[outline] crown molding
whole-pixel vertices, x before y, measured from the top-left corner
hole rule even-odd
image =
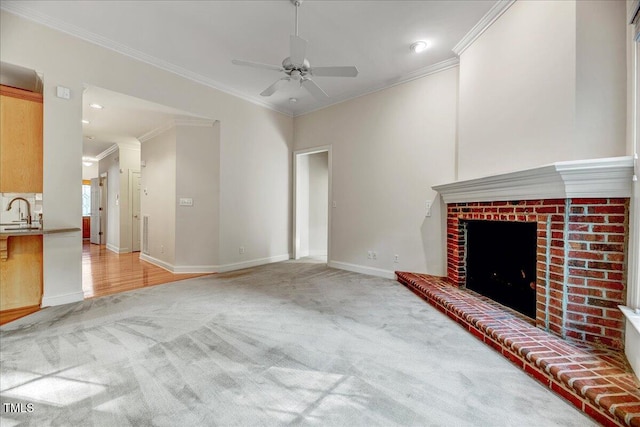
[[[478,22],[453,48],[452,51],[459,56],[483,33],[511,6],[515,3],[516,0],[498,0],[494,5]]]
[[[292,116],[291,112],[271,104],[246,95],[219,82],[163,60],[139,51],[117,42],[78,27],[50,17],[44,14],[35,11],[17,2],[1,2],[0,9],[45,26],[62,32],[83,40],[100,46],[182,77],[244,100],[253,104],[287,115]]]
[[[141,143],[145,142],[177,126],[209,127],[213,127],[217,120],[207,119],[201,119],[193,118],[195,119],[183,118],[178,118],[174,119],[171,119],[154,129],[153,129],[137,138]]]
[[[530,169],[434,186],[431,188],[440,193],[445,203],[481,202],[498,201],[550,199],[631,197],[632,191],[633,160],[631,156],[558,162],[552,164]]]
[[[387,81],[363,93],[349,93],[333,98],[335,101],[328,105],[321,106],[316,108],[295,114],[294,117],[297,117],[308,114],[331,107],[344,102],[368,95],[425,77],[445,70],[459,66],[459,57],[454,57],[414,71],[396,79],[391,81]]]
[[[114,143],[114,144],[96,156],[94,157],[99,161],[103,159],[111,154],[115,152],[119,149],[118,144]]]

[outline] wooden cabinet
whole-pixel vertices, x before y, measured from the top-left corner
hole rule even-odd
[[[0,85],[0,192],[23,193],[43,193],[43,98],[41,94]]]
[[[43,291],[43,235],[27,235],[23,236],[2,237],[6,239],[8,258],[0,262],[0,317],[5,317],[8,312],[23,309],[34,311],[40,308]]]

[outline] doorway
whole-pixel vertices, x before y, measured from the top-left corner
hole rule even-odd
[[[140,252],[141,242],[141,226],[140,203],[140,196],[141,182],[140,184],[141,175],[140,171],[135,171],[129,170],[129,186],[130,184],[129,192],[131,199],[129,206],[131,207],[131,218],[132,224],[131,228],[132,252]]]
[[[294,152],[294,229],[293,236],[294,260],[307,257],[326,262],[330,257],[330,226],[331,211],[329,207],[329,202],[331,198],[331,146],[308,149]]]

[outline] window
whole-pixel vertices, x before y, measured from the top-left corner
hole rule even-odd
[[[91,214],[91,185],[83,184],[82,187],[82,215],[85,216],[90,216]]]

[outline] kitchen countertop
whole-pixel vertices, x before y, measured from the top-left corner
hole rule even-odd
[[[15,226],[8,227],[0,227],[0,236],[5,237],[31,235],[41,235],[72,232],[81,231],[81,229],[76,227],[60,228],[51,228],[47,227],[43,228],[31,228],[23,227],[19,228]]]

